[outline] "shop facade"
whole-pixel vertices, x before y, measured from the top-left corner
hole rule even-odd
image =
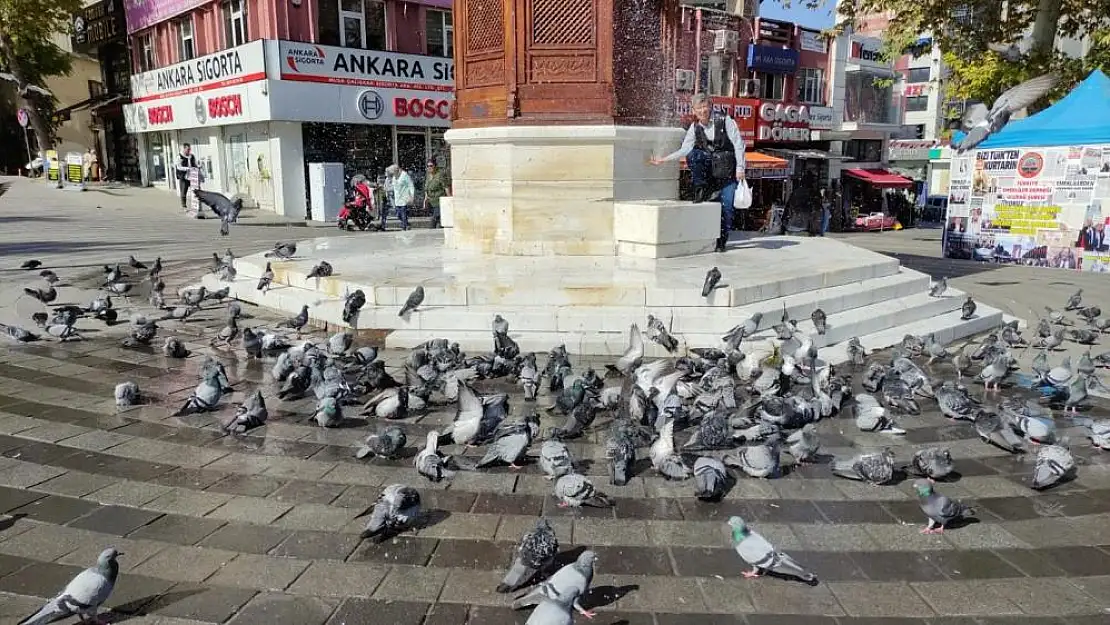
[[[202,169],[202,188],[244,198],[244,204],[295,218],[308,215],[307,164],[313,162],[341,162],[349,173],[377,178],[391,162],[398,162],[422,182],[426,159],[434,155],[447,167],[442,132],[449,124],[454,64],[445,58],[269,40],[256,41],[131,77],[133,102],[124,107],[128,131],[138,135],[142,183],[178,192],[174,165],[184,143],[190,143]]]

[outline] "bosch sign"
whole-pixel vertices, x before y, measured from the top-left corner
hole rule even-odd
[[[451,101],[444,99],[425,98],[421,99],[416,98],[409,99],[397,96],[394,100],[394,113],[399,118],[421,118],[432,119],[436,118],[449,119],[450,113]]]
[[[147,111],[148,120],[150,125],[157,125],[171,123],[174,121],[173,109],[172,106],[166,105],[162,106],[150,107]]]
[[[209,118],[214,119],[226,118],[239,116],[243,114],[242,98],[240,94],[231,94],[208,99],[207,104],[208,114]]]

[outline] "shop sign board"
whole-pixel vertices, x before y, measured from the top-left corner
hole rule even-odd
[[[710,96],[711,111],[713,116],[726,115],[733,118],[743,139],[749,143],[756,139],[757,124],[756,118],[758,111],[760,100],[751,98],[735,98],[715,96]],[[690,96],[686,94],[676,94],[676,110],[682,121],[682,126],[687,126],[694,121],[690,108]]]
[[[810,121],[809,108],[805,105],[764,102],[759,106],[759,122],[757,140],[761,142],[808,142],[810,138]]]

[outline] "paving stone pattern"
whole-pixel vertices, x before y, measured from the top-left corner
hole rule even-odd
[[[493,592],[520,537],[538,514],[548,515],[560,538],[564,563],[588,546],[600,554],[594,590],[584,603],[599,610],[594,622],[661,625],[1106,624],[1110,619],[1110,457],[1090,450],[1077,429],[1065,428],[1081,465],[1078,479],[1046,493],[1033,493],[1024,482],[1033,464],[981,444],[967,424],[952,424],[932,411],[899,423],[909,430],[903,441],[857,431],[846,417],[819,424],[825,454],[891,444],[903,461],[922,445],[943,443],[952,450],[960,476],[938,488],[977,507],[980,521],[933,537],[918,534],[923,521],[908,481],[877,488],[833,478],[824,464],[801,467],[774,481],[740,478],[719,504],[694,500],[690,483],[665,482],[641,459],[628,486],[608,486],[601,447],[606,418],[571,448],[586,473],[617,501],[613,509],[570,511],[558,508],[534,462],[518,473],[500,467],[435,485],[416,477],[409,457],[394,462],[354,460],[353,448],[376,423],[324,431],[304,421],[312,401],[278,402],[269,379],[269,365],[209,347],[204,334],[221,323],[215,305],[187,324],[163,324],[199,352],[213,352],[226,364],[237,391],[217,414],[179,418],[168,416],[195,387],[199,356],[183,361],[116,347],[122,329],[91,325],[87,342],[0,345],[0,624],[16,623],[56,592],[108,544],[123,550],[121,578],[109,603],[111,621],[143,625],[219,623],[458,625],[523,624],[529,613],[509,610],[510,598]],[[730,548],[724,520],[737,514],[821,577],[816,588],[774,579],[743,580],[743,564]],[[359,540],[363,513],[384,486],[401,480],[420,488],[428,514],[421,528],[378,545]],[[218,424],[258,384],[265,390],[272,421],[244,436],[226,436]],[[118,413],[111,395],[116,382],[136,381],[152,403]],[[449,408],[403,422],[411,445],[453,417]],[[168,292],[199,275],[200,264],[181,260],[167,267]],[[67,268],[75,284],[89,283],[97,267]],[[252,324],[273,324],[264,311],[251,308]],[[507,390],[503,382],[481,382],[481,391]],[[1085,416],[1106,417],[1107,405],[1097,403]],[[396,368],[403,354],[386,353],[385,360]]]

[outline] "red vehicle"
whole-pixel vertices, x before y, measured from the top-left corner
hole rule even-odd
[[[351,230],[357,226],[361,231],[373,227],[373,192],[365,178],[355,178],[353,182],[346,201],[337,217],[337,226],[342,230]]]
[[[869,214],[856,216],[855,227],[858,230],[872,231],[883,230],[899,230],[903,228],[894,216],[886,214],[882,212],[873,212]]]

